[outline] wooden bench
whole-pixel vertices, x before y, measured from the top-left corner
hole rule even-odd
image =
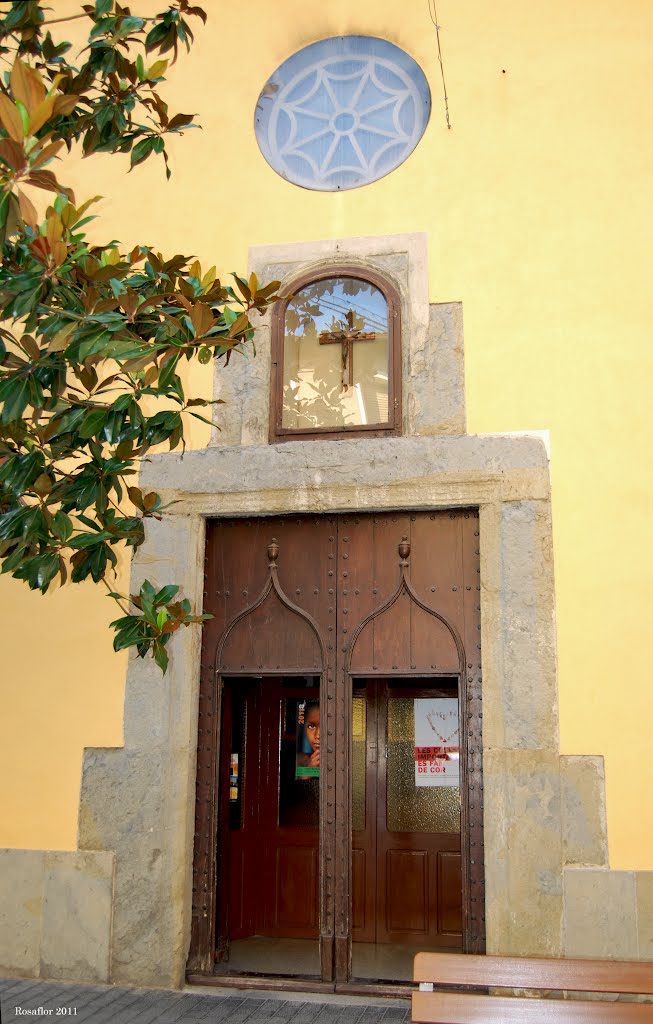
[[[647,995],[653,993],[653,962],[645,962],[523,958],[437,953],[418,953],[414,963],[414,980],[423,986],[412,994],[412,1022],[418,1024],[553,1024],[653,1024],[653,1003],[513,996],[496,995],[483,991],[440,991],[437,986],[473,987],[477,989],[508,988],[560,992],[564,991]],[[427,985],[435,985],[435,991],[424,990]]]

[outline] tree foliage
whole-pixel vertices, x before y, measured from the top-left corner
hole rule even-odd
[[[114,622],[116,650],[135,647],[141,657],[151,652],[165,672],[169,637],[181,626],[202,620],[171,584],[157,589],[147,581],[130,602],[110,588],[120,545],[136,550],[144,539],[144,520],[161,517],[164,507],[157,492],[143,493],[134,481],[140,459],[151,449],[183,447],[189,416],[206,422],[211,400],[186,395],[179,371],[184,360],[229,362],[232,351],[254,343],[249,311],[262,311],[274,299],[278,281],[261,287],[254,275],[223,285],[214,268],[204,271],[197,260],[181,255],[167,257],[144,244],[125,252],[115,240],[101,246],[90,242],[85,232],[94,198],[79,202],[57,175],[62,154],[78,146],[87,157],[95,153],[129,154],[130,168],[161,154],[169,177],[166,137],[195,127],[192,114],[172,113],[158,92],[170,60],[194,40],[190,21],[207,20],[204,10],[179,0],[154,17],[137,16],[114,0],[84,4],[78,17],[88,20],[88,43],[73,65],[72,43],[53,39],[47,19],[52,12],[41,0],[0,4],[0,53],[7,69],[0,75],[0,453],[0,556],[3,571],[44,593],[57,583],[103,582],[124,613]],[[49,22],[58,30],[64,18]]]

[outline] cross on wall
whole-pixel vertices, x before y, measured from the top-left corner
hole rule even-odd
[[[341,344],[342,366],[341,375],[342,387],[345,392],[354,385],[353,349],[354,343],[376,340],[376,332],[367,332],[359,330],[354,330],[354,310],[349,310],[346,315],[347,328],[333,331],[322,331],[319,335],[319,344]]]

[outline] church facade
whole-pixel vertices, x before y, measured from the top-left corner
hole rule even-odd
[[[210,54],[221,30],[210,19],[196,54],[173,72],[179,101],[231,90],[230,114],[207,104],[203,137],[187,138],[170,194],[186,207],[195,184],[208,194],[190,221],[158,224],[171,245],[242,264],[261,281],[279,280],[282,299],[256,322],[256,355],[214,370],[218,430],[194,438],[193,451],[152,456],[142,469],[141,487],[161,493],[168,510],[124,572],[133,593],[144,579],[182,584],[183,594],[213,616],[203,628],[176,634],[166,678],[148,661],[97,656],[106,623],[91,596],[83,665],[70,659],[38,671],[33,692],[41,708],[47,680],[53,714],[32,718],[32,773],[22,771],[11,786],[3,863],[0,968],[8,974],[171,987],[194,981],[354,991],[405,985],[416,950],[631,959],[653,958],[652,826],[635,793],[646,789],[649,698],[637,652],[649,601],[643,533],[649,483],[636,456],[651,428],[646,391],[646,315],[638,261],[644,252],[642,143],[632,122],[615,121],[599,87],[603,58],[616,52],[640,85],[651,72],[625,23],[614,41],[585,4],[558,13],[556,29],[509,2],[480,37],[480,11],[440,10],[441,26],[414,9],[397,25],[390,4],[332,5],[317,16],[290,3],[258,13],[261,31],[253,39],[239,14],[231,28],[234,51],[217,67]],[[148,167],[116,222],[117,236],[156,226]],[[24,606],[39,612],[39,599],[20,594],[7,657],[18,662]],[[590,155],[608,127],[621,135],[621,158]],[[219,203],[237,193],[242,204],[219,237]],[[46,809],[46,767],[61,794],[61,815]],[[234,54],[245,37],[255,59],[241,69]],[[26,723],[28,707],[7,696],[14,723]],[[51,749],[52,728],[69,737],[68,754]],[[75,597],[56,596],[51,616],[64,615]],[[573,74],[583,83],[574,96],[582,117],[568,107]],[[227,119],[235,160],[220,149]],[[3,585],[7,605],[18,585]]]

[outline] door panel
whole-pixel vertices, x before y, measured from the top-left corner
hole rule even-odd
[[[365,931],[366,920],[365,915],[365,897],[367,877],[367,860],[366,851],[354,848],[352,852],[353,907],[352,912],[352,928],[361,934]]]
[[[384,893],[386,913],[380,915],[388,933],[410,933],[420,937],[428,935],[429,909],[429,891],[428,878],[429,874],[428,853],[424,850],[400,850],[395,848],[386,850],[384,869],[385,877]],[[400,894],[400,899],[395,898],[395,894]]]
[[[459,936],[462,930],[462,911],[461,904],[455,895],[462,889],[461,866],[461,861],[458,853],[442,851],[438,854],[437,868],[438,874],[438,930],[444,934]]]
[[[276,851],[276,912],[272,929],[266,930],[266,934],[301,931],[303,937],[317,937],[318,913],[318,898],[317,883],[318,875],[317,850],[314,840],[311,845],[299,846],[296,841],[293,845],[278,845]]]
[[[375,679],[368,681],[364,692],[357,687],[354,696],[354,719],[361,719],[360,702],[365,701],[367,771],[364,796],[359,790],[364,778],[359,771],[354,778],[353,804],[366,804],[365,827],[352,830],[352,937],[356,941],[435,947],[460,948],[462,943],[462,885],[460,865],[460,810],[459,789],[451,787],[419,788],[415,782],[413,701],[420,696],[452,697],[457,690],[455,680],[427,680],[420,686],[417,680],[390,681]]]
[[[319,918],[319,830],[318,779],[295,779],[296,746],[294,713],[299,701],[319,700],[319,687],[308,685],[299,690],[291,681],[270,678],[261,680],[241,679],[226,681],[223,714],[222,779],[230,777],[234,754],[239,757],[238,787],[231,787],[232,799],[223,800],[221,842],[228,850],[218,898],[219,906],[228,906],[228,919],[221,924],[230,941],[254,935],[317,939]]]

